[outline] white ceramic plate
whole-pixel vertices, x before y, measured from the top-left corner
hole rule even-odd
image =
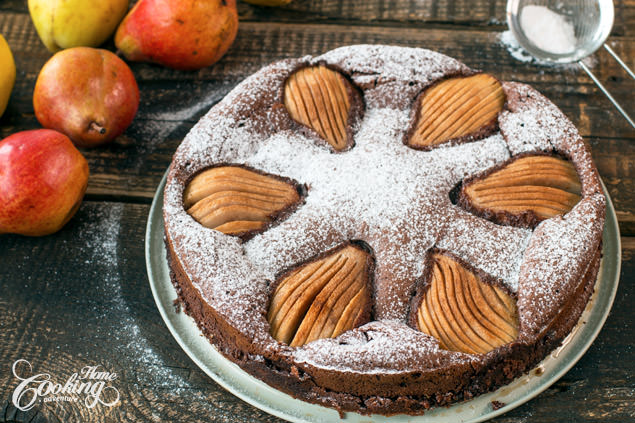
[[[607,211],[603,237],[603,257],[594,293],[578,324],[559,349],[553,352],[528,374],[495,391],[455,405],[433,409],[420,416],[399,415],[387,417],[377,415],[365,416],[355,413],[346,413],[343,420],[347,422],[411,422],[415,423],[438,422],[480,422],[504,413],[528,401],[542,392],[564,375],[583,355],[597,336],[606,319],[616,294],[621,264],[621,250],[618,223],[610,198],[604,187],[607,203]],[[220,385],[244,401],[271,414],[293,422],[330,422],[339,420],[339,415],[335,410],[296,399],[271,387],[265,383],[251,376],[219,353],[200,332],[194,320],[184,313],[177,313],[173,304],[177,294],[170,280],[163,237],[164,231],[162,214],[163,192],[166,177],[164,176],[152,203],[146,231],[146,263],[150,285],[158,308],[169,330],[183,349],[198,366]],[[498,401],[505,404],[501,409],[493,410],[491,401]]]

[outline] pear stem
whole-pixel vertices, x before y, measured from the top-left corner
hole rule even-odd
[[[93,121],[92,120],[89,126],[89,130],[95,131],[103,135],[104,134],[106,133],[106,129],[100,125],[97,122]]]

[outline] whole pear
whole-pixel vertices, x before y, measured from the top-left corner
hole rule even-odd
[[[65,135],[52,130],[42,129],[18,132],[0,141],[0,233],[11,233],[32,236],[48,235],[59,230],[66,224],[79,208],[87,186],[89,171],[86,160]]]
[[[223,56],[234,41],[238,26],[238,18],[235,0],[140,0],[131,10],[117,30],[114,43],[127,59],[134,61],[143,61],[152,62],[176,69],[187,70],[199,69],[213,64]]]
[[[36,117],[42,126],[64,133],[77,145],[83,147],[92,147],[107,143],[123,133],[133,120],[139,105],[139,90],[133,74],[127,64],[113,53],[106,50],[87,47],[76,47],[56,53],[44,66],[40,72],[34,89],[33,102]]]
[[[62,49],[79,46],[97,47],[109,38],[115,30],[128,10],[128,0],[28,0],[28,6],[31,17],[37,31],[45,46],[52,52],[56,52]]]
[[[0,117],[6,109],[7,104],[15,82],[16,70],[12,53],[6,41],[2,35],[0,35]]]

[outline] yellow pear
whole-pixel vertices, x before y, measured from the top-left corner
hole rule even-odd
[[[98,47],[111,36],[128,10],[128,0],[28,0],[28,5],[31,17],[38,33],[45,46],[52,52],[56,52],[62,49],[79,46]]]
[[[16,70],[12,53],[5,39],[0,34],[0,117],[4,113],[12,90],[15,82]]]

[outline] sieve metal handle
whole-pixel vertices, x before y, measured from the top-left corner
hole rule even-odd
[[[585,64],[581,61],[578,61],[578,63],[611,102],[633,128],[635,128],[635,123],[629,115],[621,106],[604,86]],[[635,74],[605,42],[604,46],[605,48],[633,79],[635,79]]]
[[[634,80],[635,78],[635,74],[610,47],[605,43],[603,46],[613,57],[622,67]]]

